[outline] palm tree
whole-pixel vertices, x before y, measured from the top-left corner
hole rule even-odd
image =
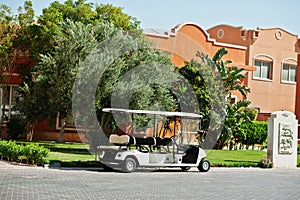
[[[251,102],[247,100],[247,93],[250,93],[250,89],[246,86],[241,84],[242,79],[247,77],[243,74],[244,70],[243,68],[238,68],[235,66],[227,67],[227,65],[233,62],[230,60],[223,61],[221,58],[229,52],[224,48],[220,48],[216,53],[212,59],[198,52],[196,56],[200,57],[205,64],[210,65],[215,69],[216,73],[222,80],[223,85],[226,95],[227,93],[226,110],[226,117],[223,125],[223,129],[214,148],[222,148],[227,141],[231,140],[238,126],[246,121],[251,121],[246,112],[241,112],[241,108],[249,106]],[[232,91],[238,91],[245,98],[235,103],[231,102]]]
[[[250,90],[251,89],[246,86],[241,84],[241,79],[243,79],[247,77],[241,73],[245,70],[242,68],[238,68],[235,66],[229,67],[225,67],[229,64],[233,62],[231,60],[227,60],[224,62],[221,58],[229,52],[224,48],[220,48],[217,52],[212,59],[223,81],[223,85],[225,89],[229,96],[230,98],[233,91],[239,91],[246,99],[247,95],[247,91],[249,94]]]

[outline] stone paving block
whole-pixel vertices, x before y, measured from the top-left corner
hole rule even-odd
[[[12,165],[0,161],[0,200],[13,199],[21,199],[25,200],[40,199],[44,200],[71,199],[149,199],[153,200],[156,199],[299,199],[300,169],[288,170],[281,169],[235,168],[213,168],[207,173],[201,173],[196,169],[192,168],[189,172],[183,172],[175,169],[171,170],[149,171],[143,170],[132,173],[111,172],[78,170],[69,170],[49,169],[38,167],[32,167]]]

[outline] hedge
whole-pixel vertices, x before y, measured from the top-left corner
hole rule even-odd
[[[35,144],[30,144],[26,145],[18,144],[17,145],[15,141],[12,141],[0,140],[0,156],[1,160],[6,160],[12,162],[17,162],[30,164],[35,165],[43,165],[45,161],[45,160],[49,154],[49,149],[46,148]]]
[[[242,144],[249,145],[260,144],[264,144],[262,143],[266,142],[268,133],[268,126],[267,122],[262,122],[255,121],[251,122],[248,122],[244,123],[239,127],[238,128],[236,136]]]

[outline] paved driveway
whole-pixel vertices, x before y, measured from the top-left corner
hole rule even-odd
[[[288,170],[243,168],[245,169],[213,168],[207,173],[199,173],[195,168],[187,172],[183,172],[175,170],[163,170],[155,172],[149,172],[142,170],[130,174],[114,172],[74,170],[51,169],[36,167],[32,167],[13,165],[4,162],[0,162],[0,199],[67,199],[155,199],[300,199],[300,169]]]

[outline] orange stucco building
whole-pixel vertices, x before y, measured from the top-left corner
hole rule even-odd
[[[300,81],[300,75],[299,71],[296,79],[297,70],[300,66],[300,42],[298,36],[280,28],[274,28],[266,29],[258,28],[254,30],[248,30],[241,27],[235,27],[227,25],[219,25],[211,28],[205,31],[198,24],[188,22],[180,24],[168,31],[164,31],[153,29],[148,29],[144,32],[150,40],[153,41],[157,48],[168,51],[172,53],[172,61],[178,66],[182,66],[185,61],[189,61],[194,58],[197,51],[202,51],[212,57],[222,46],[228,50],[228,55],[222,59],[228,59],[233,61],[232,65],[245,68],[246,80],[243,80],[243,84],[247,85],[251,89],[251,93],[248,94],[248,98],[251,102],[251,107],[257,108],[259,112],[258,120],[266,121],[272,112],[280,110],[285,110],[290,111],[296,114],[298,119],[300,119],[300,106],[297,99],[300,99],[300,87],[297,88],[296,80]],[[236,95],[237,100],[242,96]]]
[[[182,23],[173,28],[169,31],[161,31],[154,29],[148,29],[144,31],[148,39],[153,42],[156,48],[172,53],[171,60],[175,65],[179,66],[183,66],[185,61],[189,61],[192,59],[197,59],[196,54],[198,51],[206,54],[212,57],[219,49],[224,47],[228,50],[228,54],[224,56],[224,60],[230,60],[233,62],[232,65],[244,68],[248,71],[256,70],[255,68],[244,64],[247,54],[247,47],[237,44],[232,44],[224,42],[220,42],[210,37],[209,33],[203,29],[195,23],[188,22],[186,23]],[[238,99],[244,98],[238,92],[235,97]],[[247,84],[244,79],[241,84]]]
[[[245,61],[245,65],[250,65],[256,67],[256,70],[247,72],[247,84],[251,89],[251,93],[249,93],[248,98],[251,102],[251,106],[258,108],[260,112],[259,119],[262,120],[266,120],[272,112],[280,110],[286,110],[291,112],[295,112],[296,104],[296,73],[299,48],[298,36],[279,28],[274,28],[266,29],[258,28],[255,30],[247,30],[242,27],[234,27],[226,25],[218,25],[208,30],[212,38],[213,36],[217,41],[241,45],[247,47],[247,53]]]

